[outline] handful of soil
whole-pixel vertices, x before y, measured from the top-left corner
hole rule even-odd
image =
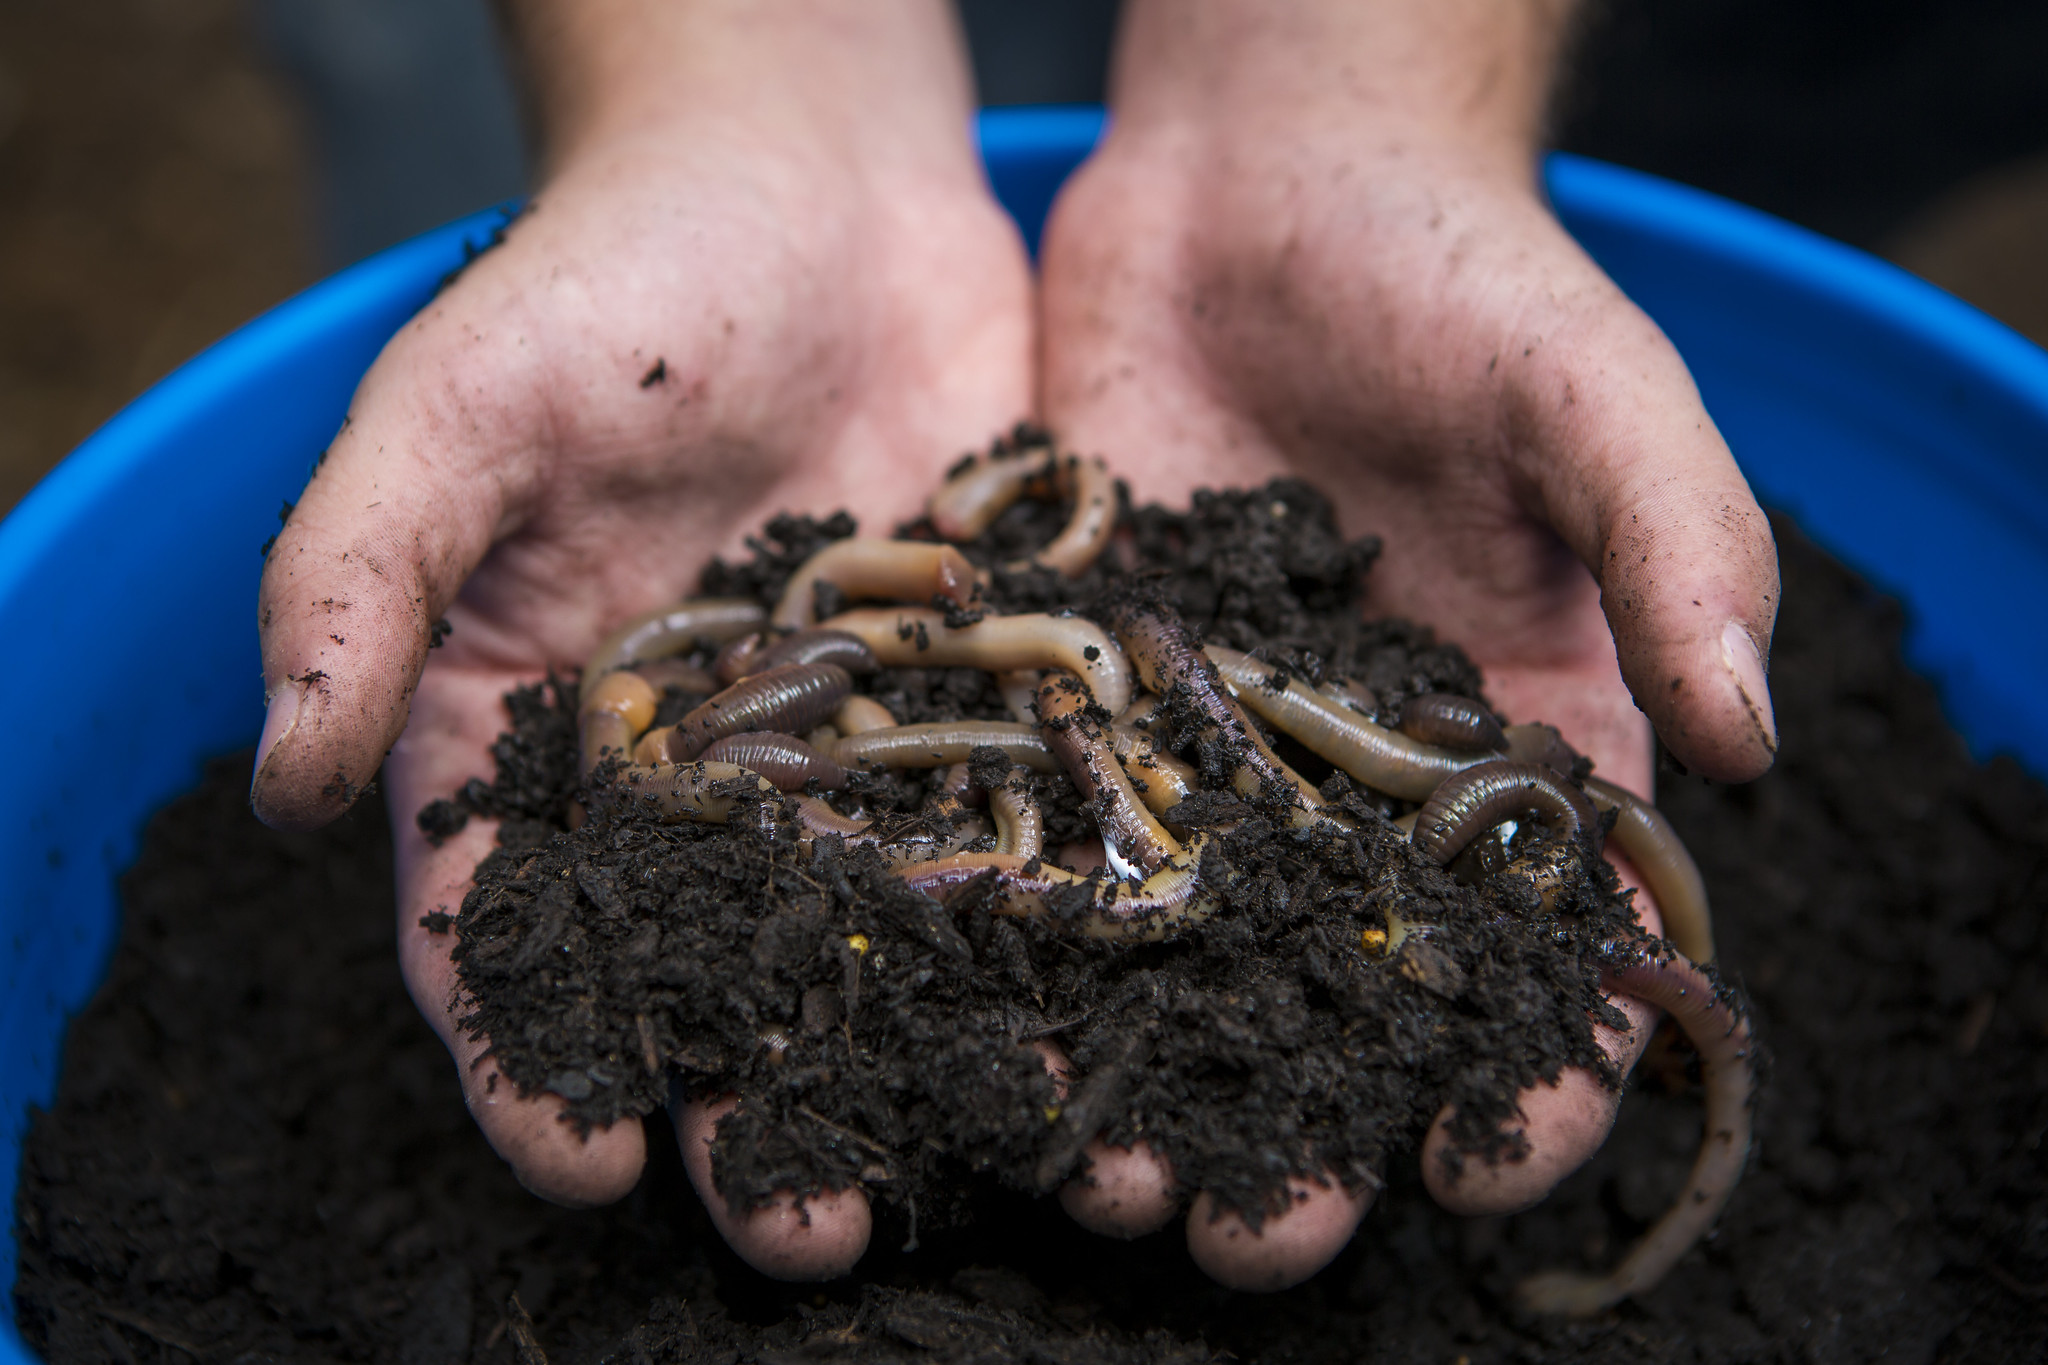
[[[1715,1216],[1747,1150],[1747,1027],[1713,976],[1643,934],[1599,849],[1602,837],[1668,837],[1654,811],[1604,783],[1546,726],[1501,727],[1465,654],[1407,621],[1362,621],[1359,602],[1378,541],[1344,542],[1325,499],[1298,481],[1196,496],[1188,513],[1134,506],[1104,470],[1026,429],[956,469],[925,518],[890,540],[861,540],[851,518],[777,517],[743,564],[710,566],[701,598],[627,624],[601,647],[580,677],[513,693],[496,775],[419,814],[431,837],[475,814],[501,819],[498,844],[452,924],[471,1028],[522,1093],[553,1091],[583,1125],[613,1124],[686,1095],[742,1097],[717,1128],[713,1179],[736,1212],[794,1193],[860,1187],[903,1237],[969,1220],[986,1182],[1044,1194],[1084,1171],[1086,1142],[1144,1143],[1254,1227],[1284,1207],[1290,1177],[1370,1192],[1448,1106],[1455,1161],[1514,1159],[1516,1139],[1501,1136],[1519,1090],[1578,1065],[1619,1084],[1593,1039],[1603,977],[1671,1007],[1701,1043],[1719,1132],[1677,1207],[1615,1276],[1532,1288],[1537,1306],[1583,1310],[1653,1281]],[[1660,860],[1641,853],[1682,947],[1712,956],[1696,873],[1672,838]],[[845,611],[861,598],[920,605]]]

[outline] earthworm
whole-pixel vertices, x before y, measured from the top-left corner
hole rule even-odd
[[[998,913],[1044,917],[1089,937],[1160,941],[1179,928],[1208,919],[1220,906],[1220,897],[1199,875],[1209,835],[1203,834],[1190,843],[1179,858],[1161,867],[1135,889],[1118,880],[1106,881],[1067,871],[1037,859],[1008,854],[959,854],[898,872],[912,886],[938,899],[983,877],[993,876],[995,894],[990,908]],[[1083,885],[1093,890],[1086,910],[1070,919],[1058,919],[1053,902],[1066,899],[1058,893]]]
[[[625,760],[641,732],[652,722],[659,697],[648,680],[633,672],[617,671],[600,676],[593,684],[582,691],[578,714],[580,768],[587,777],[608,752]]]
[[[843,668],[851,674],[861,675],[875,671],[876,662],[872,652],[862,640],[845,632],[820,628],[797,630],[779,639],[768,642],[742,664],[741,677],[749,676],[783,664],[798,663],[831,663]]]
[[[1048,445],[1015,452],[976,458],[942,484],[928,499],[927,515],[937,533],[950,541],[973,541],[1027,490],[1032,481],[1046,477],[1056,456]]]
[[[1349,821],[1330,813],[1319,791],[1271,749],[1236,698],[1226,698],[1236,713],[1252,746],[1262,759],[1281,780],[1294,789],[1297,798],[1295,824],[1302,825],[1323,819],[1334,820],[1349,825]],[[1249,797],[1257,793],[1256,779],[1247,779],[1248,770],[1240,767],[1235,784],[1241,795]]]
[[[1686,1186],[1670,1208],[1614,1269],[1602,1276],[1556,1270],[1531,1276],[1517,1285],[1516,1296],[1526,1306],[1538,1312],[1585,1316],[1600,1312],[1632,1294],[1653,1288],[1719,1217],[1741,1174],[1750,1145],[1754,1073],[1753,1040],[1748,1017],[1695,963],[1677,954],[1667,960],[1644,959],[1607,970],[1603,984],[1669,1011],[1696,1048],[1702,1063],[1706,1109],[1702,1144]]]
[[[957,721],[894,727],[845,736],[833,744],[830,756],[848,770],[865,766],[940,767],[969,761],[973,748],[984,745],[1001,748],[1013,763],[1052,773],[1062,770],[1036,727],[1009,722]]]
[[[1023,723],[1035,725],[1037,718],[1034,708],[1035,695],[1041,676],[1041,670],[1025,669],[1001,672],[996,675],[996,684],[1014,720]]]
[[[749,677],[720,692],[687,713],[676,725],[654,733],[663,735],[661,756],[672,763],[690,761],[715,740],[747,731],[770,729],[782,731],[807,730],[830,717],[852,689],[852,680],[845,670],[833,664],[787,664]]]
[[[1404,703],[1396,729],[1402,734],[1431,746],[1463,753],[1498,752],[1506,747],[1507,742],[1501,726],[1489,709],[1481,703],[1459,695],[1446,693],[1425,693],[1409,697]]]
[[[951,545],[870,538],[850,538],[831,543],[813,555],[792,575],[770,618],[777,627],[802,627],[814,624],[818,584],[829,583],[852,599],[901,599],[923,604],[940,595],[963,609],[971,602],[977,588],[974,566]]]
[[[1023,783],[1026,769],[1016,768],[1011,771],[1008,781],[988,793],[989,807],[997,832],[996,852],[1026,859],[1038,858],[1043,854],[1044,826],[1042,811]]]
[[[1116,715],[1114,722],[1116,726],[1149,732],[1163,720],[1162,699],[1150,691],[1140,691],[1124,709]]]
[[[947,766],[940,776],[938,792],[959,799],[964,799],[972,786],[972,777],[970,765],[963,761]]]
[[[1598,818],[1588,797],[1547,766],[1498,760],[1477,764],[1446,780],[1424,804],[1413,830],[1414,846],[1440,865],[1448,864],[1479,834],[1505,820],[1533,812],[1553,828],[1555,840],[1562,843],[1582,833],[1598,839]]]
[[[586,659],[581,676],[585,689],[609,671],[690,649],[697,640],[723,641],[760,627],[766,616],[759,604],[751,599],[706,598],[689,600],[635,616],[607,636]]]
[[[1086,714],[1086,695],[1077,678],[1063,671],[1049,672],[1037,692],[1037,707],[1047,745],[1058,756],[1084,801],[1092,803],[1107,849],[1147,876],[1182,852],[1181,843],[1158,823],[1140,799],[1102,726]]]
[[[644,661],[631,666],[631,670],[647,680],[658,692],[666,687],[689,693],[708,694],[719,690],[720,685],[711,674],[702,669],[677,658],[663,658]]]
[[[837,790],[846,784],[846,772],[842,766],[794,735],[771,731],[752,731],[723,737],[706,746],[700,756],[704,761],[730,763],[757,773],[785,793],[805,790],[810,781],[816,780],[822,790]]]
[[[1203,729],[1214,733],[1236,758],[1233,784],[1244,795],[1255,795],[1276,785],[1298,792],[1298,778],[1272,758],[1259,737],[1252,733],[1226,694],[1216,664],[1198,647],[1184,622],[1163,603],[1138,599],[1124,602],[1116,612],[1115,634],[1128,651],[1139,678],[1148,689],[1164,698],[1179,689]]]
[[[846,697],[834,712],[830,722],[843,737],[880,729],[895,728],[898,723],[896,717],[881,703],[865,695],[853,694]]]
[[[727,763],[696,762],[680,764],[635,765],[622,770],[618,786],[637,803],[653,811],[665,822],[693,820],[725,824],[740,791],[750,786],[765,795],[775,795],[775,788],[760,775]]]
[[[1110,737],[1116,756],[1132,779],[1132,784],[1148,809],[1161,816],[1199,789],[1199,776],[1194,768],[1162,750],[1149,732],[1119,723],[1110,727]]]
[[[1554,726],[1540,723],[1527,723],[1505,727],[1506,756],[1513,761],[1545,764],[1562,773],[1571,774],[1580,757]]]
[[[1340,703],[1307,688],[1282,670],[1221,646],[1209,646],[1206,653],[1237,697],[1265,720],[1365,785],[1405,800],[1425,800],[1447,777],[1473,764],[1473,756],[1432,747],[1378,725]]]
[[[1328,679],[1316,686],[1315,691],[1320,695],[1345,706],[1371,720],[1376,721],[1378,717],[1379,703],[1376,694],[1363,683],[1349,679],[1342,680]]]
[[[857,839],[867,834],[872,823],[843,815],[819,797],[805,795],[797,797],[793,803],[796,819],[804,836],[835,834],[849,840]]]
[[[711,671],[719,686],[729,686],[738,681],[753,669],[749,666],[765,647],[769,638],[764,632],[754,631],[734,638],[721,648],[712,661]]]
[[[1713,961],[1715,954],[1710,906],[1702,875],[1676,831],[1657,808],[1615,784],[1596,777],[1586,778],[1586,792],[1597,809],[1620,811],[1610,836],[1641,873],[1662,914],[1664,935],[1685,957],[1699,964]]]
[[[1070,578],[1083,573],[1099,556],[1115,531],[1117,500],[1114,480],[1102,458],[1066,455],[1058,459],[1053,476],[1059,492],[1073,500],[1073,512],[1059,536],[1031,556],[1031,562],[1051,568]]]
[[[973,667],[996,673],[1028,669],[1065,668],[1080,676],[1099,704],[1114,714],[1128,704],[1131,692],[1131,663],[1108,635],[1086,618],[1032,613],[989,617],[959,629],[947,629],[942,613],[926,609],[865,609],[846,612],[823,623],[828,628],[848,631],[866,642],[881,665],[888,667]]]

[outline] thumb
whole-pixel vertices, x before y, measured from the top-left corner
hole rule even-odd
[[[1666,746],[1685,765],[1719,781],[1745,781],[1761,775],[1774,759],[1778,737],[1766,677],[1779,591],[1777,557],[1771,530],[1678,354],[1654,323],[1616,292],[1580,338],[1562,337],[1514,383],[1536,444],[1531,474],[1551,523],[1595,574],[1625,683]]]
[[[251,789],[253,810],[265,823],[279,829],[314,829],[345,811],[363,791],[402,731],[437,620],[487,551],[506,507],[505,478],[472,476],[508,417],[480,424],[455,395],[479,389],[450,382],[431,394],[415,377],[432,371],[432,358],[415,354],[422,334],[413,329],[394,342],[363,383],[350,416],[265,561],[258,611],[268,710]]]

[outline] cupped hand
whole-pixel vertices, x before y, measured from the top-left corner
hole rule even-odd
[[[1383,535],[1386,551],[1371,573],[1371,609],[1425,621],[1483,666],[1492,700],[1514,720],[1548,720],[1620,786],[1651,796],[1653,730],[1680,762],[1717,779],[1748,780],[1768,767],[1776,744],[1764,669],[1777,598],[1776,558],[1768,527],[1672,345],[1559,227],[1536,185],[1531,113],[1489,105],[1518,98],[1512,61],[1486,69],[1484,47],[1534,5],[1181,7],[1135,0],[1125,24],[1112,131],[1058,200],[1043,247],[1041,401],[1048,421],[1075,449],[1116,453],[1119,471],[1153,497],[1294,474],[1328,491],[1348,532]],[[1522,1160],[1449,1166],[1442,1117],[1423,1148],[1424,1179],[1439,1202],[1459,1213],[1507,1212],[1533,1204],[1604,1141],[1619,1097],[1582,1069],[1521,1095]],[[1343,1247],[1366,1207],[1336,1186],[1304,1182],[1292,1210],[1257,1236],[1198,1197],[1186,1232],[1197,1261],[1224,1283],[1270,1289],[1305,1278]],[[1099,1183],[1069,1191],[1069,1208],[1098,1230],[1134,1236],[1171,1218],[1172,1174],[1151,1154],[1098,1151]],[[1602,1045],[1624,1073],[1640,1053],[1656,1012],[1622,997],[1630,1031],[1601,1030]],[[1474,68],[1421,78],[1451,48]],[[1658,928],[1655,906],[1637,890],[1646,928]]]
[[[412,996],[455,1057],[469,1106],[488,1139],[534,1193],[571,1206],[609,1202],[634,1186],[646,1153],[637,1120],[579,1135],[552,1094],[521,1098],[459,1021],[464,1008],[450,955],[456,935],[423,928],[428,911],[456,911],[495,829],[479,820],[436,849],[413,819],[424,804],[491,770],[490,744],[506,722],[501,695],[554,669],[567,673],[623,618],[689,594],[710,555],[742,551],[741,537],[781,508],[847,508],[874,527],[914,515],[952,453],[978,445],[1030,409],[1031,284],[1018,236],[985,191],[968,137],[968,99],[956,52],[916,53],[847,73],[846,54],[757,64],[728,42],[658,102],[583,132],[525,216],[393,340],[360,386],[347,421],[267,560],[259,605],[269,710],[251,796],[260,816],[278,828],[316,827],[344,809],[383,766],[398,852],[400,958]],[[857,1195],[733,1218],[704,1177],[696,1182],[735,1249],[771,1273],[803,1279],[843,1272],[865,1245],[867,1209]],[[677,1114],[693,1178],[715,1113],[698,1103]],[[833,81],[850,84],[858,118],[832,108]],[[429,653],[436,621],[453,632]],[[802,78],[806,90],[762,89]]]

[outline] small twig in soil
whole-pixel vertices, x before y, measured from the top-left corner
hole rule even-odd
[[[2024,1298],[2037,1299],[2048,1298],[2048,1282],[2030,1285],[2019,1280],[1997,1265],[1989,1262],[1983,1262],[1983,1268],[1992,1279],[2011,1292]]]
[[[176,1335],[169,1329],[139,1315],[118,1308],[99,1306],[95,1309],[101,1316],[115,1323],[132,1329],[163,1345],[173,1348],[197,1359],[202,1357],[202,1348]]]
[[[882,1157],[886,1166],[891,1151],[888,1147],[828,1119],[808,1106],[800,1104],[795,1107],[797,1112],[828,1129]]]
[[[506,1322],[516,1348],[518,1365],[548,1365],[548,1358],[538,1340],[533,1321],[515,1291],[508,1297]]]

